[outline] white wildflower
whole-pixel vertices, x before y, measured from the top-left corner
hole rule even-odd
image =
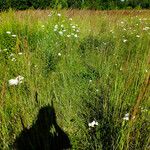
[[[97,90],[96,88],[96,92],[99,92],[98,88]]]
[[[18,55],[22,55],[24,53],[20,52],[19,51]]]
[[[73,34],[75,35],[73,36],[77,38],[79,36],[77,34]]]
[[[18,76],[14,79],[10,79],[9,81],[9,85],[17,85],[21,83],[23,82],[21,81],[25,78],[23,77],[19,75],[20,76]]]
[[[56,25],[53,27],[57,29],[58,27],[58,25]]]
[[[16,61],[16,58],[12,58],[11,61]]]
[[[72,21],[72,18],[69,18],[70,21]]]
[[[61,32],[60,30],[59,33],[62,37],[63,33],[62,30]]]
[[[70,37],[72,35],[67,35],[67,37]]]
[[[125,115],[123,119],[123,120],[127,120],[128,122],[129,118],[129,113],[125,114]]]
[[[57,30],[57,28],[54,28],[55,33]]]
[[[93,121],[87,125],[90,127],[94,127],[98,125],[98,122],[94,120],[95,121]]]
[[[92,81],[90,78],[89,82],[91,83]]]
[[[63,28],[64,26],[62,23],[61,27]]]
[[[61,56],[61,53],[58,53],[58,56]]]
[[[72,28],[75,29],[77,27],[73,25]]]
[[[127,41],[127,39],[123,39],[123,42],[126,43]]]
[[[9,31],[5,32],[8,34],[11,34],[11,32]]]
[[[147,27],[143,28],[144,31],[146,31],[150,29],[150,27]]]
[[[137,35],[135,36],[138,38],[141,36]]]
[[[61,14],[60,13],[57,14],[60,18]]]
[[[12,52],[9,57],[13,57],[14,55]]]
[[[12,35],[12,37],[16,37],[18,35]]]

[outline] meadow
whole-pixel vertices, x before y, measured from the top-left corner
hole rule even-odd
[[[0,13],[0,109],[0,149],[5,150],[12,149],[12,144],[23,129],[20,117],[21,117],[26,128],[30,128],[36,119],[38,112],[40,108],[49,104],[53,101],[58,124],[68,135],[72,145],[72,149],[79,150],[146,150],[150,149],[150,62],[150,10],[130,11],[101,11],[79,10],[34,10],[18,11],[8,10],[10,11]]]

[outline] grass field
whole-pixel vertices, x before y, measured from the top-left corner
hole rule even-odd
[[[21,117],[26,128],[30,128],[35,121],[40,108],[49,104],[53,101],[59,126],[67,133],[72,144],[72,149],[81,150],[146,150],[150,149],[150,62],[150,10],[132,11],[98,11],[76,10],[63,10],[59,11],[51,10],[43,10],[11,11],[0,13],[0,115],[0,149],[5,150],[12,149],[12,144],[23,129],[20,118]],[[97,123],[93,127],[90,123],[94,121]]]

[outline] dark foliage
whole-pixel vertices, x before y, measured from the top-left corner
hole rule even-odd
[[[59,1],[51,0],[14,0],[0,0],[0,10],[5,10],[9,8],[19,9],[21,10],[26,9],[33,8],[37,9],[38,8],[42,9],[51,7],[52,8],[57,8],[58,6],[62,8],[77,8],[98,9],[114,9],[129,8],[136,8],[137,6],[143,8],[150,8],[150,0],[123,0],[125,1],[117,0],[80,0],[57,0]]]

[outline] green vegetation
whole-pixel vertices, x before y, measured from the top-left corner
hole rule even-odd
[[[21,11],[15,12],[10,10],[8,13],[4,12],[0,14],[0,64],[1,71],[0,76],[0,149],[5,150],[12,149],[11,145],[22,130],[21,117],[26,127],[31,127],[41,107],[51,103],[53,99],[58,123],[69,136],[74,149],[91,150],[108,150],[112,149],[125,150],[146,150],[150,148],[150,99],[149,94],[150,68],[149,64],[150,52],[150,16],[149,11],[122,12],[122,11],[111,12],[73,11],[63,11],[57,12],[51,11]],[[95,121],[95,127],[89,127],[90,123]]]
[[[39,8],[41,9],[48,8],[69,8],[90,9],[103,9],[101,10],[110,9],[130,9],[134,8],[139,9],[146,8],[146,9],[150,8],[150,0],[112,0],[74,0],[36,0],[0,0],[0,10],[4,10],[9,8],[25,10],[23,9],[35,8],[35,9]]]

